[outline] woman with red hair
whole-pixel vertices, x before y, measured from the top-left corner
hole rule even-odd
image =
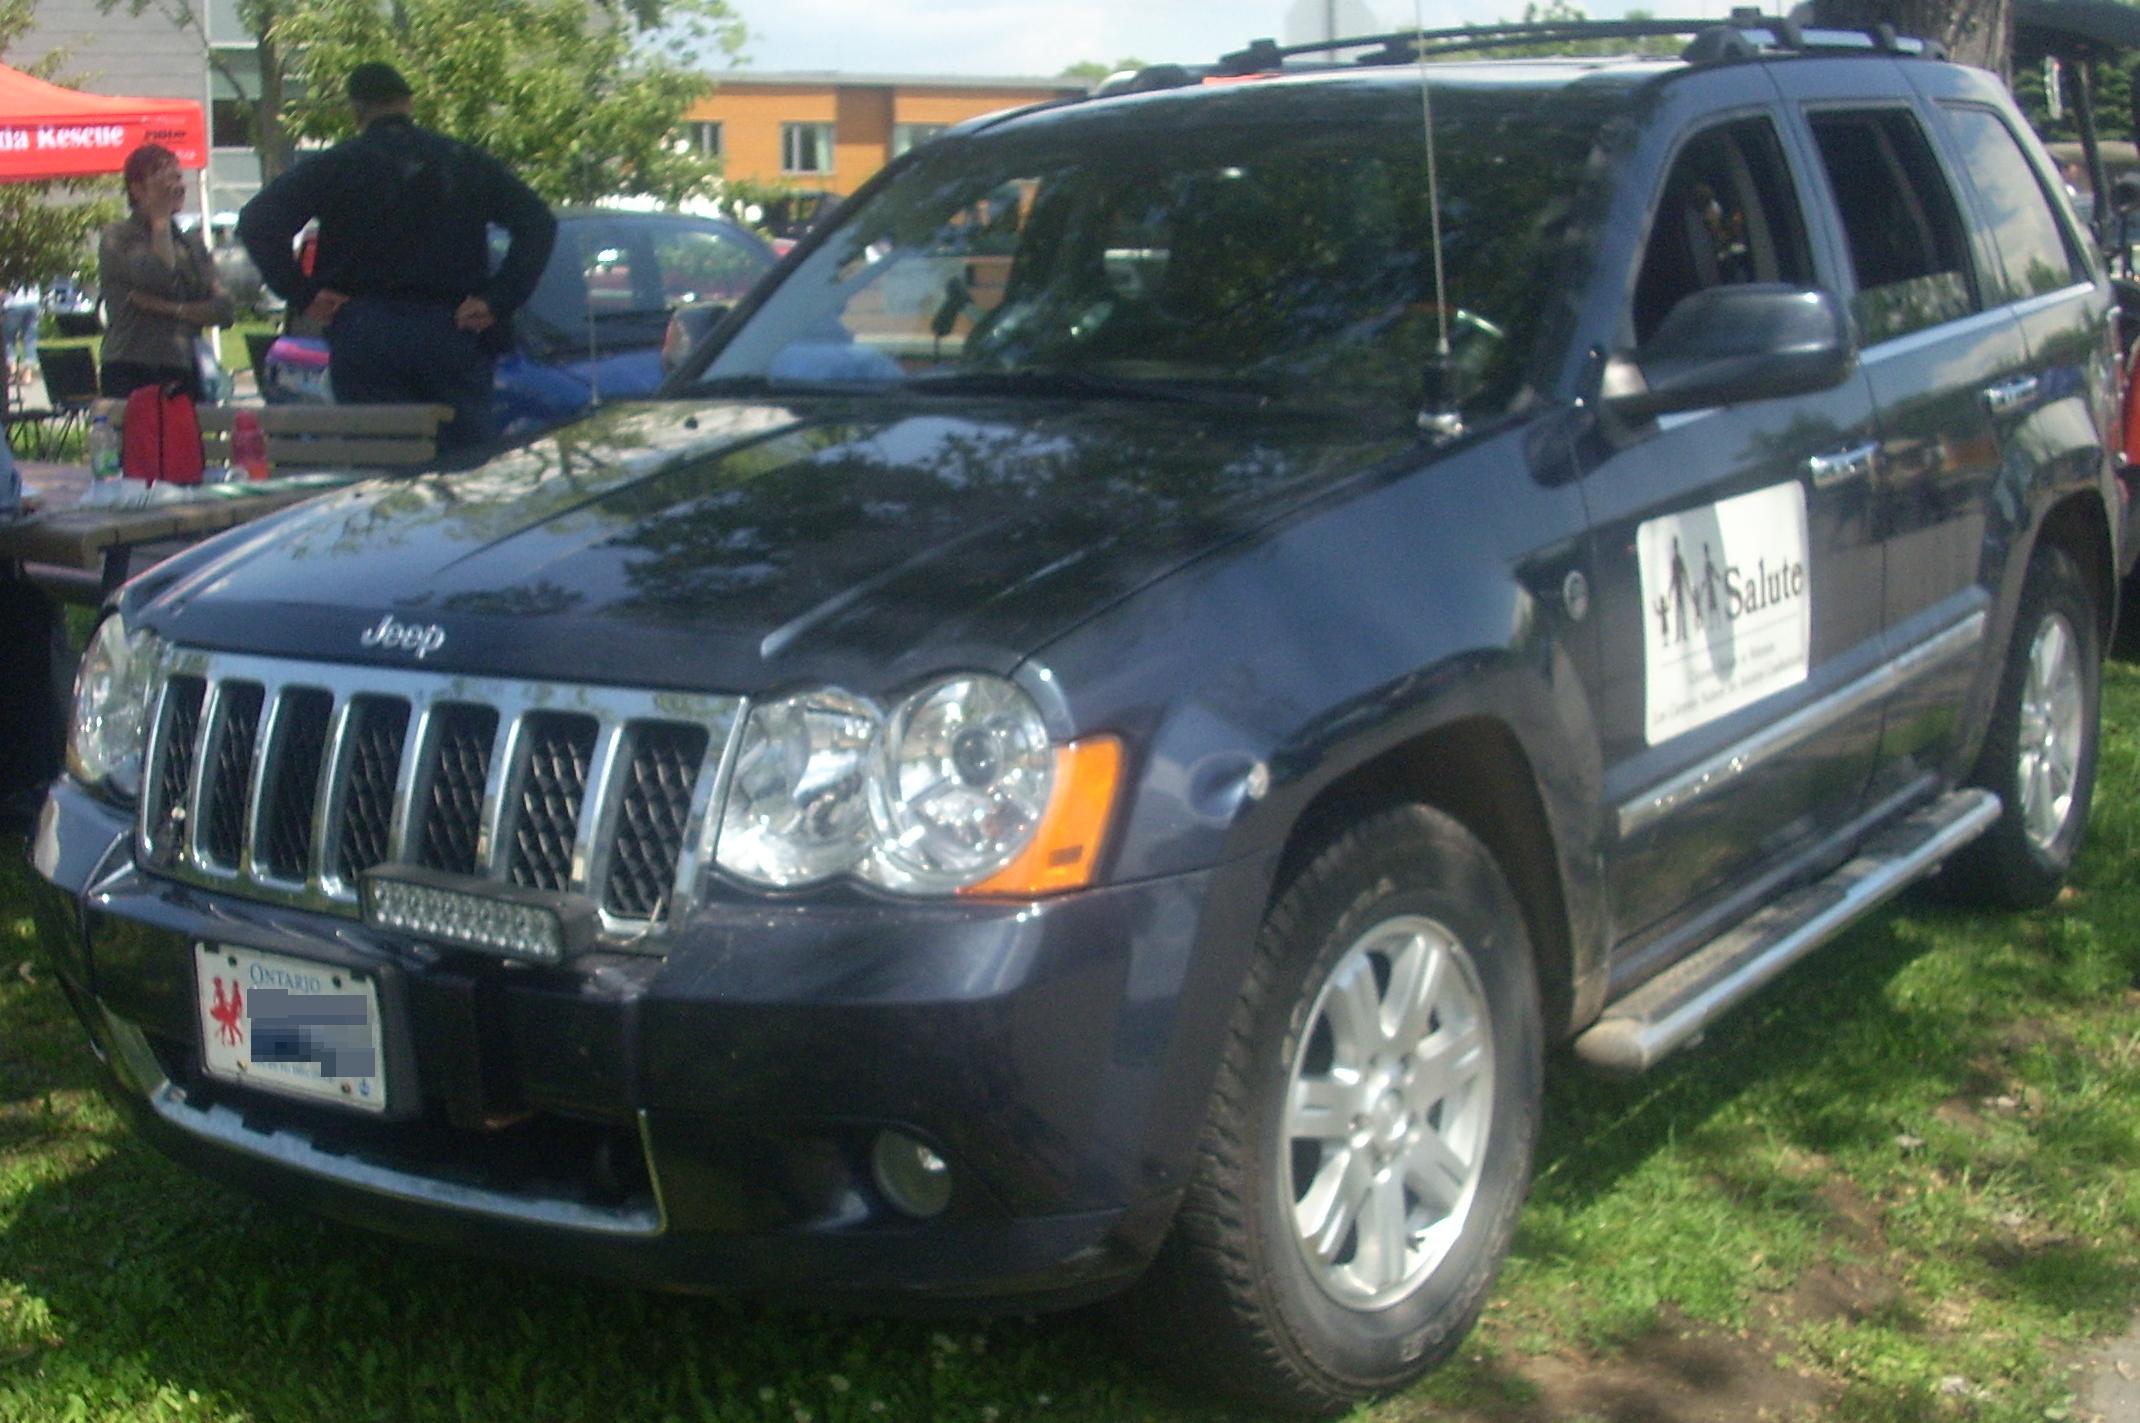
[[[205,329],[230,325],[235,317],[234,303],[217,281],[213,262],[198,231],[185,232],[173,221],[186,200],[185,183],[173,152],[150,142],[129,154],[123,172],[131,215],[104,228],[99,243],[100,279],[109,317],[102,348],[101,393],[120,398],[145,385],[177,385],[197,401],[203,398],[195,342]]]

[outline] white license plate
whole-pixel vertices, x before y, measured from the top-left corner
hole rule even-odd
[[[383,1112],[387,1106],[378,988],[372,976],[303,959],[233,946],[198,943],[195,947],[198,1003],[205,1069],[210,1076],[309,1099],[329,1101],[369,1112]]]

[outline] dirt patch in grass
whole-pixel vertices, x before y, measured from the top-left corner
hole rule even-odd
[[[1483,1406],[1468,1416],[1497,1423],[1787,1423],[1832,1417],[1847,1382],[1808,1367],[1801,1332],[1809,1326],[1889,1320],[1908,1305],[1907,1291],[1885,1269],[1899,1263],[1888,1243],[1879,1208],[1854,1182],[1836,1176],[1822,1181],[1815,1193],[1829,1213],[1823,1233],[1827,1259],[1750,1303],[1747,1327],[1734,1330],[1690,1320],[1667,1305],[1653,1329],[1602,1355],[1561,1352],[1506,1353],[1492,1365],[1506,1401]],[[1786,1166],[1819,1175],[1828,1163],[1810,1154]],[[1939,1331],[1945,1321],[1916,1320],[1917,1327]],[[1967,1325],[1966,1313],[1951,1323]]]
[[[1627,1344],[1611,1358],[1534,1355],[1511,1361],[1513,1376],[1537,1391],[1530,1399],[1488,1414],[1497,1423],[1568,1423],[1572,1420],[1597,1420],[1601,1423],[1773,1423],[1822,1417],[1841,1392],[1840,1386],[1779,1361],[1773,1339],[1763,1331],[1729,1332],[1689,1323],[1670,1311],[1656,1330]]]

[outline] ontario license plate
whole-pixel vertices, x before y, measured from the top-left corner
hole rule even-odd
[[[331,1102],[369,1112],[384,1112],[387,1102],[377,983],[370,975],[303,959],[231,946],[196,943],[196,986],[205,1070],[210,1076],[302,1098]]]

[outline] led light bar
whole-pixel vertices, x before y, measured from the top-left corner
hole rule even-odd
[[[595,906],[586,899],[414,867],[382,865],[367,871],[362,880],[363,917],[374,927],[434,942],[497,953],[537,963],[556,963],[588,946],[598,926]]]

